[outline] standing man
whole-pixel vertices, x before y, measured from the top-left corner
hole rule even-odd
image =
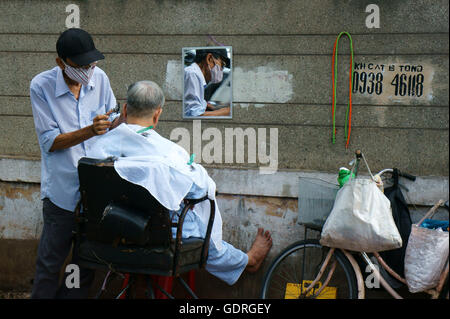
[[[43,215],[44,225],[40,240],[36,265],[36,270],[31,298],[86,298],[95,273],[90,270],[80,269],[80,288],[67,288],[64,281],[59,287],[59,276],[64,262],[70,252],[72,245],[72,232],[75,226],[74,210],[79,199],[79,183],[77,169],[78,160],[85,155],[98,135],[105,134],[112,125],[108,118],[116,103],[107,75],[95,64],[105,57],[95,47],[91,35],[82,29],[72,28],[63,32],[57,41],[56,46],[58,56],[56,60],[57,66],[50,70],[44,71],[33,78],[30,85],[30,96],[35,126],[41,153],[41,198],[43,202]],[[74,251],[71,263],[77,264],[77,257]]]

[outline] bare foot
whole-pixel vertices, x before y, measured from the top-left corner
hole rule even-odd
[[[264,228],[258,228],[257,234],[252,246],[248,252],[248,263],[246,269],[247,271],[252,273],[257,271],[261,265],[267,254],[272,246],[272,239],[269,231],[264,232]]]

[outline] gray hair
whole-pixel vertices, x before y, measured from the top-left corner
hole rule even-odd
[[[155,82],[151,81],[139,81],[132,84],[128,87],[127,96],[127,109],[129,114],[139,116],[147,115],[151,115],[159,107],[163,107],[165,100],[163,92],[159,86]]]

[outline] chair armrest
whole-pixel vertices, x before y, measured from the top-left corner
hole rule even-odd
[[[210,215],[209,219],[204,243],[203,245],[201,259],[200,264],[200,268],[203,268],[205,265],[207,260],[210,241],[211,234],[212,232],[212,228],[215,217],[215,200],[209,200],[210,202]]]
[[[184,220],[185,217],[189,209],[193,208],[193,204],[186,203],[186,201],[185,200],[185,205],[179,217],[177,225],[176,239],[175,241],[174,262],[174,266],[173,273],[176,274],[178,273],[179,263],[179,256],[181,247],[182,239],[182,231]]]
[[[199,203],[206,200],[210,200],[210,215],[203,245],[202,250],[200,262],[199,264],[201,269],[206,264],[212,228],[215,216],[215,201],[208,198],[208,194],[202,198],[198,199],[185,199],[184,201],[185,205],[179,217],[177,225],[177,231],[176,236],[174,257],[175,259],[175,265],[174,273],[177,273],[178,269],[179,252],[180,252],[182,240],[182,231],[184,220],[186,215],[189,210],[194,208],[195,204]]]

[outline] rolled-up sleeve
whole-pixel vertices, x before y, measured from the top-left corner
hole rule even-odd
[[[185,116],[200,116],[205,112],[207,104],[203,97],[204,96],[203,91],[202,82],[195,73],[186,72],[184,80],[184,98]]]
[[[106,112],[107,112],[116,107],[117,103],[117,101],[114,95],[112,88],[111,88],[109,79],[105,73],[104,89],[105,93],[105,104]],[[110,116],[109,120],[112,121],[116,119],[116,118],[120,116],[120,113],[115,113]]]
[[[105,87],[104,89],[106,93],[105,94],[105,100],[106,110],[107,112],[116,107],[117,103],[116,99],[113,92],[112,87],[111,89],[109,78],[108,78],[105,73]]]
[[[61,133],[59,128],[52,114],[48,103],[44,96],[40,87],[33,82],[31,82],[30,89],[30,96],[35,127],[41,149],[46,152],[49,152],[51,148],[56,137]]]

